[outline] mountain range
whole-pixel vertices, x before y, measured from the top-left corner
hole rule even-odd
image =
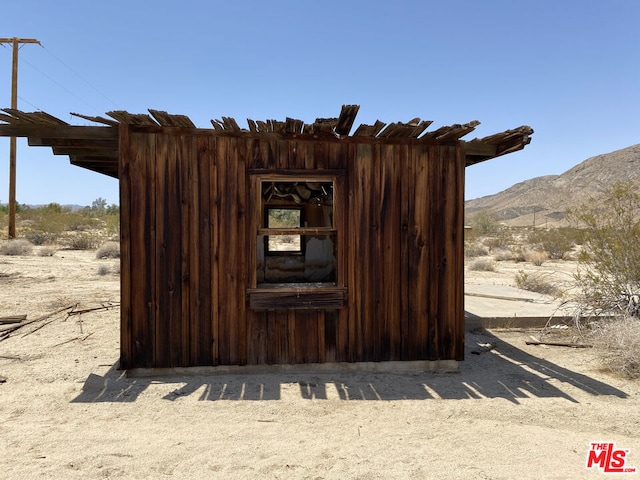
[[[491,212],[499,222],[509,226],[562,226],[567,209],[581,205],[592,199],[601,196],[606,188],[617,182],[632,181],[640,186],[640,144],[623,149],[589,158],[560,175],[550,175],[533,178],[516,184],[504,191],[465,202],[465,214],[467,219],[481,211]]]

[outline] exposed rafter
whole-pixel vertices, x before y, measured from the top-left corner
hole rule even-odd
[[[72,113],[73,116],[101,124],[103,126],[74,126],[44,112],[25,112],[15,109],[4,109],[0,115],[0,136],[15,137],[27,137],[30,145],[52,147],[54,155],[69,155],[72,164],[114,177],[118,176],[118,132],[120,124],[138,127],[170,127],[188,129],[196,129],[195,125],[187,116],[170,114],[165,111],[149,109],[149,114],[132,114],[123,110],[107,112],[109,118]],[[242,128],[231,116],[211,121],[213,134],[238,135],[250,134],[311,135],[317,138],[325,136],[342,139],[354,137],[361,139],[392,139],[422,142],[456,142],[479,126],[479,121],[440,127],[431,131],[426,130],[433,122],[414,118],[405,123],[395,122],[388,124],[378,120],[372,125],[361,124],[350,134],[359,110],[359,105],[344,105],[337,118],[319,118],[309,125],[300,120],[288,117],[283,121],[269,119],[264,121],[247,119],[248,128]],[[464,142],[467,166],[523,149],[530,141],[534,130],[526,125],[518,128],[482,138]]]

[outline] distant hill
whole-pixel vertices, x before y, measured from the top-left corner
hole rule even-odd
[[[640,144],[609,153],[591,157],[560,175],[552,175],[537,177],[517,184],[499,193],[465,202],[465,211],[468,219],[480,211],[491,211],[500,222],[510,226],[556,226],[563,223],[567,208],[579,206],[584,203],[591,197],[598,197],[609,186],[616,182],[633,180],[640,188]]]

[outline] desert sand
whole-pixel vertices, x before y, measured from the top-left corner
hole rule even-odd
[[[471,331],[466,336],[466,359],[455,373],[377,373],[336,371],[243,374],[171,375],[130,378],[117,369],[119,346],[119,309],[115,307],[68,315],[73,312],[108,306],[119,300],[119,279],[117,273],[117,260],[97,260],[94,252],[59,251],[52,256],[0,256],[0,317],[25,314],[28,320],[42,319],[20,328],[0,342],[0,434],[0,477],[8,479],[172,478],[415,479],[550,479],[603,478],[601,469],[586,470],[589,443],[610,441],[627,451],[627,466],[640,467],[640,384],[603,372],[593,350],[525,345],[532,332],[520,329]]]

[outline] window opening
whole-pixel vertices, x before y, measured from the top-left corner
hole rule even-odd
[[[303,209],[299,207],[272,207],[268,206],[264,209],[266,217],[265,222],[267,229],[281,228],[288,229],[297,229],[303,226],[302,220],[303,216]],[[294,253],[302,254],[302,242],[301,235],[287,234],[269,235],[265,236],[266,254],[292,254]]]
[[[258,230],[258,244],[257,281],[258,285],[299,283],[324,285],[336,283],[336,231],[333,224],[334,188],[334,181],[311,181],[304,179],[287,181],[276,181],[264,180],[260,181],[261,195],[262,224]]]

